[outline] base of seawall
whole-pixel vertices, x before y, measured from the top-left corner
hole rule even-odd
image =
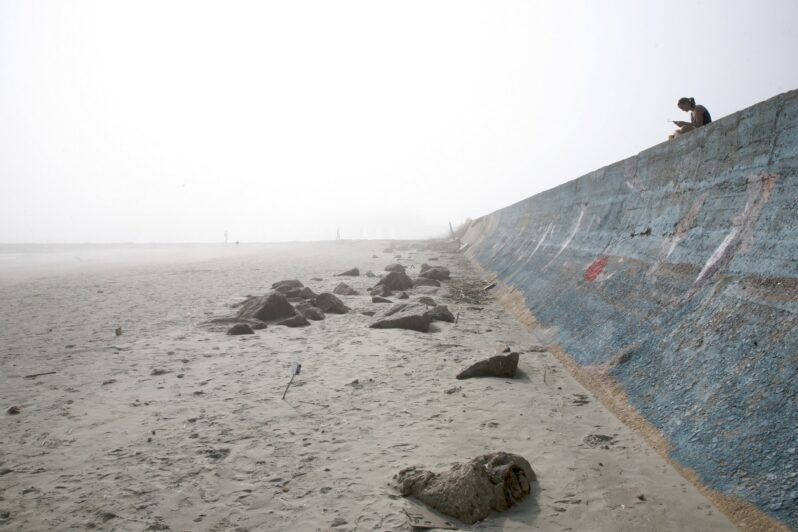
[[[630,403],[624,389],[607,373],[613,363],[585,366],[579,365],[559,344],[551,343],[546,347],[580,384],[592,392],[596,398],[620,420],[641,435],[650,446],[704,495],[741,530],[747,532],[771,531],[776,532],[790,532],[787,526],[764,513],[747,501],[712,489],[706,486],[695,471],[682,465],[670,456],[668,441],[657,428],[646,420]],[[531,330],[541,329],[541,325],[526,305],[523,295],[517,290],[501,281],[495,272],[486,271],[468,250],[466,255],[475,270],[481,274],[486,281],[495,282],[494,294],[503,307],[518,320]]]

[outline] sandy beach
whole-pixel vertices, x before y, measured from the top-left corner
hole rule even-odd
[[[531,497],[516,507],[472,525],[456,523],[461,530],[500,531],[733,531],[733,525],[637,435],[592,397],[545,348],[547,339],[517,322],[494,299],[462,255],[414,248],[382,241],[225,246],[194,254],[167,247],[140,260],[80,262],[83,266],[62,267],[57,259],[31,270],[19,256],[0,281],[0,395],[2,402],[0,473],[0,530],[238,531],[411,530],[405,510],[409,505],[391,483],[400,469],[415,465],[438,471],[490,451],[509,451],[527,458],[538,477]],[[403,263],[412,277],[424,262],[449,267],[453,278],[430,296],[459,316],[457,324],[436,322],[433,332],[368,328],[371,318],[361,312],[381,309],[366,291],[376,278],[333,276],[351,267],[384,275],[385,265]],[[211,318],[230,315],[246,295],[264,295],[280,279],[298,279],[317,292],[330,291],[343,279],[361,294],[341,297],[352,310],[298,329],[272,325],[249,336],[230,336],[202,324]],[[454,379],[470,363],[493,355],[498,342],[521,353],[518,378]],[[301,362],[303,369],[281,401],[293,361]],[[409,289],[410,301],[422,294]],[[17,416],[5,411],[19,405]]]

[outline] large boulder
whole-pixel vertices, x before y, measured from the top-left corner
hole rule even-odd
[[[271,288],[274,290],[278,290],[280,287],[291,288],[300,288],[304,286],[302,282],[298,280],[292,279],[294,280],[284,280],[273,283]]]
[[[460,520],[468,524],[472,524],[489,516],[492,511],[502,512],[521,502],[530,495],[532,482],[536,481],[536,476],[528,461],[522,457],[511,453],[497,452],[477,457],[467,462],[455,464],[448,471],[437,473],[415,467],[403,469],[394,477],[398,490],[403,497],[411,496],[442,513]]]
[[[425,315],[429,317],[431,321],[443,321],[451,323],[454,323],[455,319],[454,315],[451,313],[446,305],[438,305],[433,308],[426,311]]]
[[[359,268],[355,267],[356,268],[353,268],[337,274],[334,275],[336,276],[358,276],[360,275]]]
[[[426,309],[424,306],[412,303],[398,303],[387,309],[376,314],[370,326],[372,328],[396,328],[413,330],[421,332],[429,332],[430,318],[425,315]]]
[[[229,335],[239,335],[254,334],[254,330],[248,324],[244,323],[238,323],[229,329],[226,334]]]
[[[300,327],[309,326],[310,323],[303,314],[299,313],[299,314],[285,320],[278,322],[277,325],[285,326],[290,327]]]
[[[311,299],[316,298],[317,294],[313,292],[313,290],[308,287],[303,287],[299,293],[299,297],[303,299]]]
[[[397,291],[410,289],[413,285],[411,278],[407,276],[404,272],[392,271],[379,281],[377,285],[382,285],[387,287],[391,290],[397,290]]]
[[[413,283],[414,288],[422,286],[431,286],[440,287],[441,285],[440,281],[423,277],[418,277],[420,278],[415,279]]]
[[[344,314],[352,310],[344,304],[338,297],[330,293],[321,293],[313,300],[315,308],[317,307],[326,313],[339,314]]]
[[[347,296],[358,295],[358,292],[348,285],[342,282],[335,287],[333,291],[334,294]]]
[[[440,281],[447,280],[450,278],[450,272],[448,268],[442,267],[432,267],[420,273],[419,276]]]
[[[409,299],[409,295],[405,292],[401,292],[399,296],[397,296],[397,299]]]
[[[375,303],[391,303],[393,302],[389,299],[377,296],[373,296],[372,298],[372,302]]]
[[[489,377],[514,378],[516,373],[519,359],[519,354],[516,352],[512,352],[506,355],[496,355],[478,362],[460,372],[456,377],[458,379],[464,379],[478,377]]]
[[[273,292],[263,296],[251,298],[242,304],[236,316],[240,320],[255,319],[266,322],[291,317],[297,313],[284,294],[277,292]]]
[[[402,265],[398,263],[394,263],[387,265],[384,269],[384,271],[405,273],[406,272],[406,268]]]
[[[420,268],[420,272],[422,272],[422,273],[432,268],[432,266],[426,263],[423,263]]]

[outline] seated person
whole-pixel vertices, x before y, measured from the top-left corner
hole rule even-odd
[[[676,105],[683,111],[691,113],[691,122],[678,121],[674,121],[675,125],[680,127],[670,138],[672,138],[693,130],[704,125],[711,123],[711,117],[709,112],[703,105],[696,105],[694,98],[681,97]]]

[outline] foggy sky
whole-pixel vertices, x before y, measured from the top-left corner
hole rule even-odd
[[[694,96],[717,119],[797,86],[798,1],[585,1],[581,2],[419,1],[284,1],[268,2],[0,0],[0,242],[221,242],[227,229],[232,241],[330,240],[339,226],[344,238],[413,238],[443,234],[449,224],[485,214],[664,141],[674,126],[666,120],[690,120],[674,105],[680,96]]]

